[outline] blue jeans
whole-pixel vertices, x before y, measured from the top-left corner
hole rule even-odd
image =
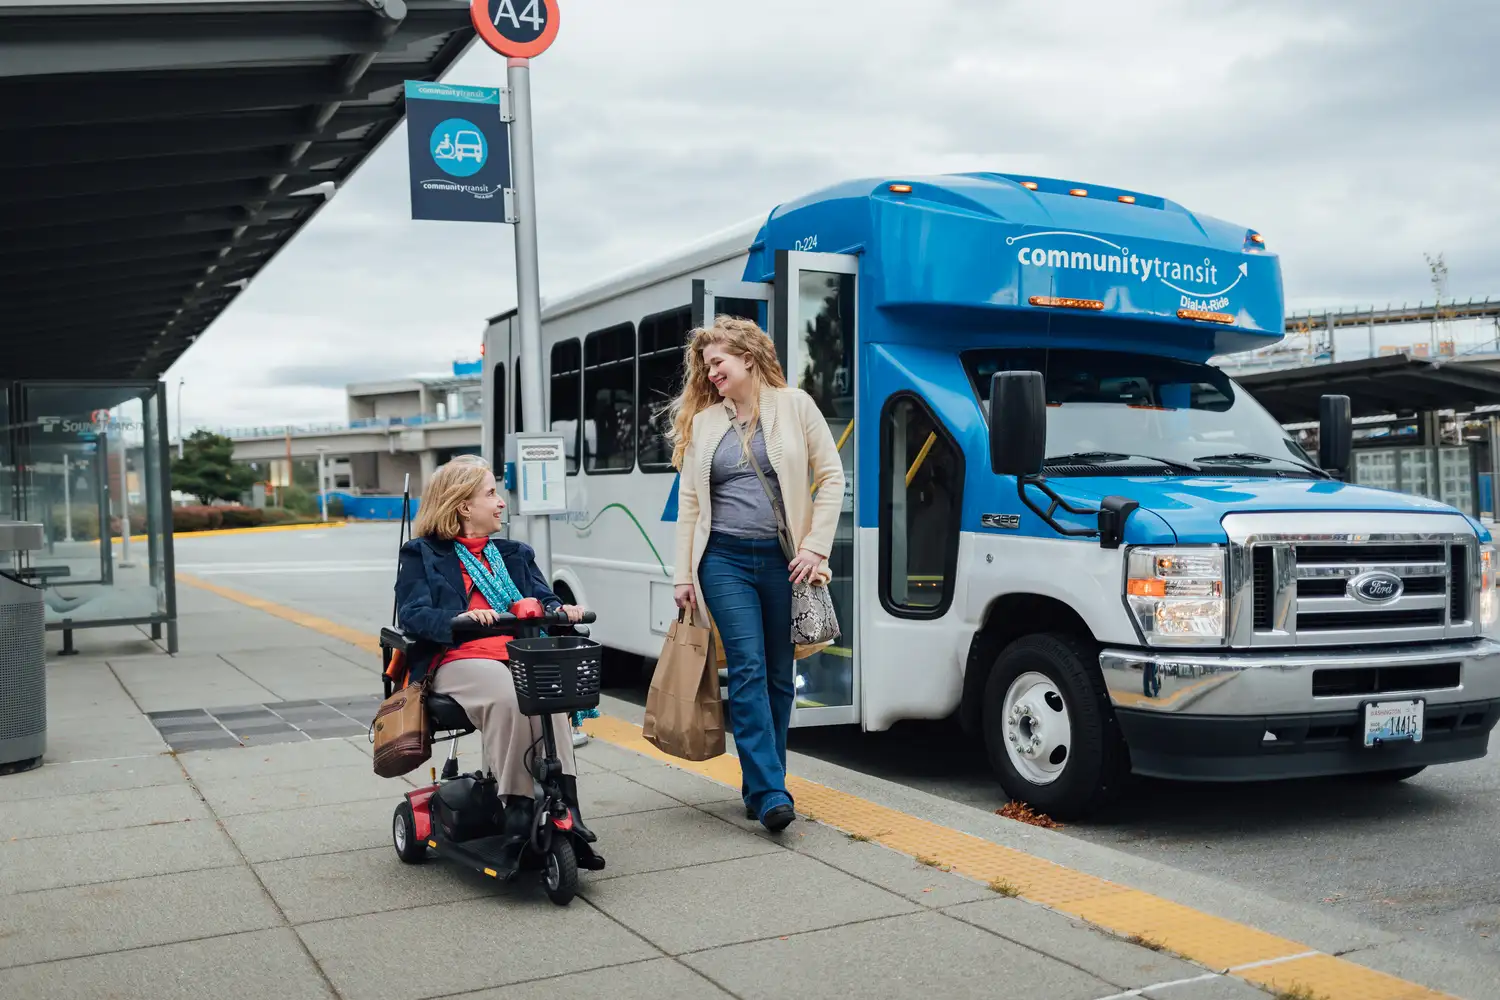
[[[794,804],[786,789],[787,735],[795,696],[793,647],[790,639],[791,617],[791,588],[788,565],[777,540],[747,540],[714,532],[697,568],[703,602],[715,623],[724,646],[728,675],[729,721],[742,769],[744,802],[760,816],[777,805]]]

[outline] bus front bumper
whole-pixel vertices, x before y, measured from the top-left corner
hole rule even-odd
[[[1255,780],[1382,771],[1479,758],[1486,752],[1490,730],[1500,721],[1500,642],[1480,638],[1410,647],[1201,653],[1109,648],[1100,653],[1101,667],[1135,773],[1162,777],[1203,780]],[[1422,701],[1423,740],[1365,746],[1365,707],[1373,702]]]

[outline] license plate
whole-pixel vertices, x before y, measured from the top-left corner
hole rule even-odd
[[[1364,725],[1364,746],[1371,747],[1379,744],[1404,741],[1421,742],[1423,738],[1424,702],[1419,700],[1370,703],[1365,706]]]

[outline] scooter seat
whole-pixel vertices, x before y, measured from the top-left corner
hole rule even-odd
[[[429,691],[426,700],[426,710],[430,724],[435,731],[471,730],[475,729],[461,705],[449,696]]]

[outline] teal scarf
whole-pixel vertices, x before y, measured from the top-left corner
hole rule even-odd
[[[455,550],[473,582],[493,610],[502,613],[509,613],[512,606],[522,599],[522,595],[510,577],[493,542],[488,542],[483,550],[484,562],[475,557],[460,540],[455,540]]]

